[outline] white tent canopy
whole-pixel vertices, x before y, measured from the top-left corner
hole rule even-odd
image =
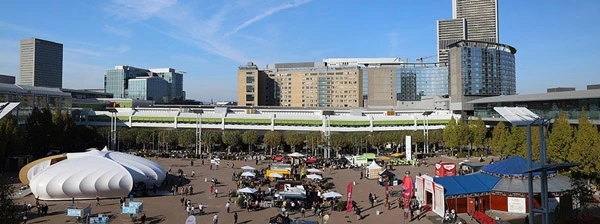
[[[276,178],[281,178],[285,177],[281,174],[277,173],[273,173],[269,174],[269,177]]]
[[[255,170],[257,169],[251,166],[244,166],[240,168],[243,170]]]
[[[295,152],[290,154],[289,154],[286,156],[293,157],[305,157],[305,155],[300,153]]]
[[[306,176],[308,177],[306,178],[311,179],[319,179],[319,180],[323,178],[319,175],[313,174],[311,174]]]
[[[253,194],[257,192],[257,190],[255,189],[246,187],[246,188],[239,189],[238,192],[239,193],[248,193]]]
[[[240,175],[243,177],[252,177],[256,176],[256,174],[252,172],[244,172]]]
[[[323,198],[327,199],[328,198],[335,198],[342,197],[342,195],[336,192],[327,192],[322,195],[323,197]]]
[[[307,170],[307,172],[312,173],[322,173],[322,170],[314,168],[311,168]]]
[[[368,169],[372,169],[381,168],[381,166],[380,166],[374,161],[366,168]]]

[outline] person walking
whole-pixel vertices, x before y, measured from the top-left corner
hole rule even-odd
[[[100,200],[99,196],[96,196],[96,206],[99,206],[100,204]]]
[[[375,207],[374,206],[374,198],[372,193],[369,193],[368,198],[370,205],[371,203],[371,208]]]
[[[146,216],[144,212],[140,219],[141,223],[141,224],[145,224],[146,218]]]
[[[364,174],[362,170],[361,169],[360,174],[360,178],[362,181]]]
[[[228,201],[225,206],[228,214],[229,212],[230,214],[230,202]]]
[[[361,212],[360,208],[358,207],[356,207],[356,212],[355,210],[356,214],[357,220],[358,221],[362,219]]]
[[[301,217],[304,218],[305,218],[305,212],[306,212],[304,207],[302,207],[301,210]]]
[[[218,194],[219,192],[217,188],[214,189],[215,197],[216,198],[218,198]]]
[[[238,214],[236,211],[234,214],[234,224],[237,224],[238,222]]]
[[[213,222],[214,224],[218,224],[218,218],[219,220],[218,214],[215,214],[213,217]]]

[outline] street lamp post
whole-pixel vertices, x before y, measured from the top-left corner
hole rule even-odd
[[[424,118],[425,116],[424,125],[424,134],[425,140],[424,151],[425,153],[429,153],[429,146],[428,139],[429,135],[428,128],[428,116],[432,114],[434,112],[432,111],[425,111],[423,114]]]
[[[116,129],[117,123],[116,125],[117,120],[117,116],[118,110],[115,108],[107,108],[108,110],[111,114],[111,144],[110,149],[112,150],[116,150]]]
[[[324,154],[324,158],[330,158],[330,152],[331,148],[330,143],[330,116],[333,115],[334,115],[334,111],[324,111],[322,112],[326,119],[325,136],[327,140],[327,148]]]
[[[200,154],[201,150],[202,140],[201,141],[202,127],[202,118],[203,110],[201,109],[192,109],[192,113],[193,111],[196,115],[196,134],[195,151],[197,155]]]

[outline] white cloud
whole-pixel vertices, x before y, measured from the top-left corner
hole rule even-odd
[[[129,19],[133,22],[141,21],[149,18],[171,6],[177,3],[177,0],[146,0],[142,1],[130,0],[116,0],[116,4],[111,4],[111,7],[109,7],[108,11],[113,13],[114,16],[116,16]]]
[[[283,10],[297,7],[302,5],[311,1],[312,0],[294,0],[293,2],[281,5],[268,9],[261,13],[248,20],[245,21],[240,25],[234,28],[231,32],[227,33],[227,36],[237,33],[240,30],[273,14]]]
[[[131,36],[131,32],[129,29],[121,27],[117,27],[104,24],[104,31],[118,36],[125,37],[127,38]]]

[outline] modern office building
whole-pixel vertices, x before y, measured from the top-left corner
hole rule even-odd
[[[448,94],[448,67],[444,63],[441,67],[439,63],[409,63],[408,59],[402,60],[399,58],[331,58],[322,60],[330,67],[350,65],[362,67],[363,71],[363,98],[365,106],[378,106],[395,107],[403,104],[399,101],[419,101],[424,97],[431,100],[433,96],[444,96]]]
[[[63,51],[63,44],[35,38],[30,39],[25,39],[20,41],[20,66],[19,83],[20,85],[44,87],[57,88],[62,88]]]
[[[183,73],[171,68],[147,69],[138,68],[130,66],[115,66],[115,68],[106,71],[104,79],[104,92],[112,94],[116,98],[126,98],[144,100],[152,99],[159,103],[182,102],[185,98],[185,93],[183,90]],[[154,77],[163,80],[166,84],[157,80],[153,79],[149,81],[146,79]],[[133,89],[131,85],[134,81],[136,85]],[[142,84],[147,86],[141,87]]]
[[[0,74],[0,83],[7,84],[15,84],[15,78],[14,76],[4,75]]]
[[[269,64],[266,69],[260,69],[251,62],[246,65],[238,67],[238,105],[247,106],[274,106],[297,107],[362,107],[362,69],[357,66],[345,66],[331,67],[322,62],[287,63],[273,64]]]
[[[464,102],[483,97],[505,95],[516,95],[515,57],[516,49],[511,46],[503,44],[479,41],[468,41],[464,40],[450,45],[449,70],[449,81],[450,109],[456,111],[473,111],[472,107]]]
[[[134,79],[129,79],[129,97],[127,98],[138,100],[153,100],[158,103],[169,103],[169,83],[163,79],[159,77],[155,76],[147,76],[145,77],[138,77]]]
[[[452,12],[453,18],[449,20],[438,20],[437,27],[438,62],[443,63],[447,62],[448,58],[448,45],[460,40],[471,40],[489,42],[495,43],[499,42],[498,23],[498,0],[452,0]]]

